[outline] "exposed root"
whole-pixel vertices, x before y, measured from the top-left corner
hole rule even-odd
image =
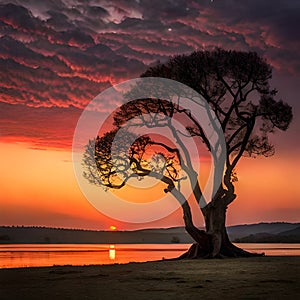
[[[265,253],[258,253],[250,252],[236,246],[230,242],[229,243],[225,243],[227,244],[221,248],[221,253],[229,257],[250,257],[265,256]]]
[[[208,251],[208,248],[198,243],[194,243],[189,249],[189,250],[180,256],[179,259],[191,259],[206,258],[210,258],[211,254],[211,251]]]
[[[223,258],[229,258],[248,257],[252,257],[263,256],[266,254],[262,253],[255,253],[249,252],[240,248],[236,246],[231,243],[227,243],[226,245],[223,245],[218,253],[214,253],[213,248],[211,247],[207,247],[207,245],[204,246],[198,243],[194,243],[189,249],[188,251],[184,253],[179,257],[176,259],[200,259]]]

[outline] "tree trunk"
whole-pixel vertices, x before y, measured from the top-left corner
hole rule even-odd
[[[183,254],[180,258],[212,258],[235,257],[242,257],[261,256],[265,254],[250,253],[232,244],[229,240],[225,225],[226,217],[226,210],[227,208],[222,199],[218,199],[218,201],[211,202],[204,208],[202,210],[204,216],[206,228],[205,232],[197,229],[201,234],[200,238],[194,234],[195,230],[185,219],[186,228],[187,232],[192,236],[196,243],[193,244],[187,252]]]

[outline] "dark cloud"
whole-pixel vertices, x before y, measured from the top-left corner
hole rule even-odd
[[[152,20],[160,20],[163,22],[173,21],[179,19],[188,17],[190,18],[194,17],[198,15],[199,11],[193,9],[190,5],[194,1],[180,0],[168,0],[164,1],[156,0],[149,1],[145,0],[140,1],[140,5],[142,12],[144,18]],[[206,1],[201,1],[204,2]]]
[[[107,10],[102,7],[98,6],[87,6],[89,5],[83,7],[83,8],[86,12],[87,16],[91,17],[92,18],[105,18],[109,17],[109,14]]]
[[[1,20],[10,25],[21,29],[24,30],[34,30],[38,28],[38,24],[39,22],[34,18],[33,17],[30,11],[23,7],[9,3],[10,4],[2,5],[0,7],[0,12]]]
[[[60,12],[50,10],[46,13],[51,17],[46,21],[48,26],[59,31],[71,30],[74,29],[74,24],[72,24],[68,17],[64,14]]]
[[[76,76],[61,76],[49,69],[39,68],[32,68],[18,63],[11,59],[0,59],[0,83],[1,93],[0,98],[2,102],[23,104],[32,107],[64,107],[75,106],[81,108],[88,104],[96,95],[104,89],[110,86],[110,82],[96,82]]]
[[[56,35],[57,40],[54,41],[58,41],[62,43],[66,43],[69,45],[75,46],[79,48],[85,48],[90,47],[94,45],[94,41],[92,37],[89,35],[79,31],[80,30],[73,29],[75,30],[72,30],[60,32]]]
[[[156,60],[164,60],[165,58],[165,56],[155,53],[149,53],[135,50],[126,45],[120,46],[123,44],[119,43],[120,47],[116,47],[115,53],[116,53],[119,55],[126,57],[130,59],[137,59],[144,62],[144,63],[148,64],[152,63]]]
[[[44,1],[26,0],[0,0],[0,102],[18,106],[23,106],[36,112],[38,107],[48,110],[74,108],[81,109],[102,90],[114,83],[139,76],[146,69],[148,64],[167,60],[169,56],[217,46],[232,49],[256,51],[268,59],[275,69],[286,74],[299,74],[300,70],[300,34],[298,28],[298,18],[300,14],[300,2],[295,0],[257,0],[249,1],[227,0],[222,1],[152,0],[117,0],[113,1],[103,0],[48,0]],[[14,124],[6,118],[7,124]],[[22,112],[16,108],[17,114]],[[46,112],[43,116],[47,118]]]
[[[0,40],[0,57],[3,59],[12,59],[20,64],[23,64],[32,68],[39,68],[54,69],[58,73],[69,73],[70,71],[66,64],[65,64],[56,57],[51,57],[43,55],[30,49],[26,47],[26,45],[19,41],[13,39],[7,36],[3,36]]]

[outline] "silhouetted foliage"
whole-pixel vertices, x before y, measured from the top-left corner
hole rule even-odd
[[[271,66],[255,52],[226,51],[221,49],[210,51],[200,51],[187,55],[175,56],[165,63],[149,68],[141,77],[163,77],[178,81],[192,88],[205,98],[218,119],[224,133],[227,153],[224,173],[222,183],[218,191],[209,204],[201,208],[206,224],[206,232],[199,230],[194,226],[189,205],[180,191],[180,181],[187,178],[191,183],[195,199],[199,203],[203,194],[198,179],[198,174],[191,164],[189,152],[183,140],[186,136],[174,127],[170,119],[181,119],[190,136],[202,142],[211,153],[213,153],[208,136],[189,110],[181,108],[180,104],[160,99],[137,99],[122,106],[114,115],[114,129],[91,142],[87,145],[84,161],[86,171],[84,175],[91,183],[101,185],[107,188],[122,188],[130,178],[135,177],[141,179],[146,176],[152,176],[166,183],[165,193],[169,192],[181,203],[186,229],[198,244],[187,253],[186,257],[245,256],[250,254],[234,246],[229,241],[225,227],[226,208],[236,197],[234,184],[237,180],[236,167],[242,156],[254,157],[259,155],[270,156],[274,154],[274,147],[269,140],[269,134],[279,130],[286,131],[292,119],[292,108],[281,100],[275,100],[277,90],[270,87],[269,82],[272,76]],[[124,130],[124,124],[133,119],[132,127],[168,127],[177,143],[176,148],[147,136],[137,137],[129,130]],[[116,134],[121,134],[120,138],[128,143],[121,143],[116,151],[120,156],[113,159],[111,151]],[[127,95],[134,99],[134,90]],[[148,154],[155,152],[154,157]],[[148,119],[143,118],[148,113]]]

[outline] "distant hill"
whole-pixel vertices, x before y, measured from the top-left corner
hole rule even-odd
[[[300,236],[300,226],[299,226],[294,229],[286,231],[279,233],[279,235],[288,236]]]
[[[300,226],[296,227],[296,228],[274,234],[266,232],[257,233],[255,234],[251,234],[247,236],[239,238],[234,239],[235,242],[248,243],[300,243]]]
[[[0,229],[0,244],[23,244],[30,243],[45,244],[49,243],[54,244],[93,244],[111,244],[158,243],[192,243],[193,241],[189,235],[185,231],[184,227],[176,227],[164,229],[147,229],[131,231],[99,231],[72,229],[64,229],[41,227],[12,227],[2,226]],[[237,242],[277,242],[296,242],[300,242],[300,223],[291,223],[280,222],[276,223],[263,223],[232,226],[227,227],[228,233],[231,240]]]
[[[300,226],[300,223],[295,223],[279,222],[268,223],[262,222],[263,223],[239,225],[226,227],[231,240],[234,240],[242,238],[252,234],[253,235],[261,233],[272,234],[278,234],[285,231],[293,230]]]
[[[60,244],[64,243],[69,244],[96,244],[100,243],[107,244],[115,244],[120,243],[124,244],[141,243],[174,243],[172,242],[188,243],[193,242],[189,235],[185,232],[184,228],[154,229],[148,229],[132,231],[100,231],[63,229],[40,227],[0,227],[0,244],[32,243],[43,244],[49,243],[56,244]]]

